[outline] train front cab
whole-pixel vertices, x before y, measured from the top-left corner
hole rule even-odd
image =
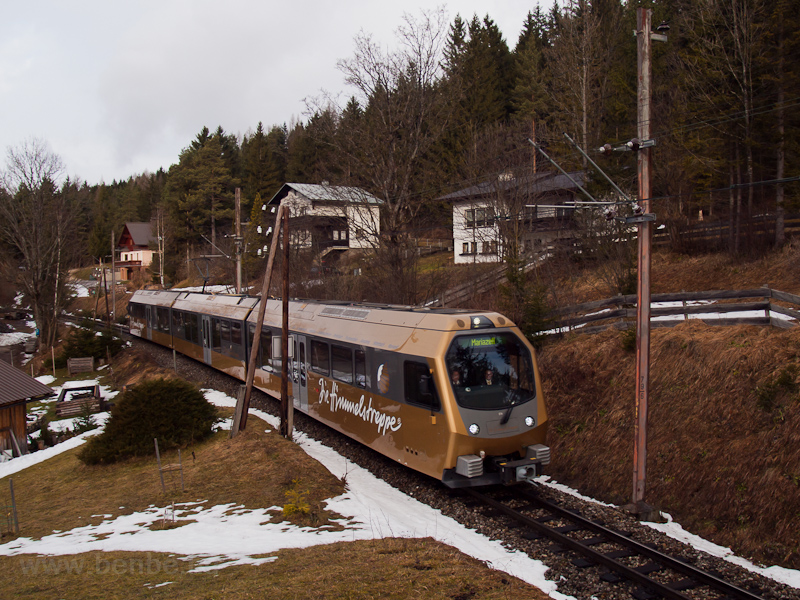
[[[530,480],[542,473],[542,467],[550,462],[550,451],[546,444],[547,416],[541,392],[541,386],[533,349],[516,328],[496,329],[488,317],[475,317],[470,330],[459,332],[452,337],[445,353],[439,385],[449,395],[454,416],[454,428],[447,460],[449,466],[442,472],[442,480],[449,488],[498,484],[510,484]]]

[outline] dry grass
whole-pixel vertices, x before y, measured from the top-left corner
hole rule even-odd
[[[659,329],[652,332],[650,403],[648,433],[647,500],[673,515],[690,530],[766,562],[800,568],[800,418],[800,336],[797,332],[746,326],[722,328],[691,321],[672,329]],[[550,470],[556,479],[602,499],[624,504],[630,500],[632,489],[634,355],[623,350],[621,333],[609,331],[595,336],[574,336],[550,345],[540,353],[540,366],[551,418],[550,437],[554,460]]]
[[[256,566],[235,566],[204,573],[189,573],[201,560],[158,553],[91,552],[77,555],[53,557],[26,555],[0,558],[0,598],[218,598],[444,598],[453,599],[546,598],[538,590],[430,539],[412,540],[385,539],[366,542],[342,543],[275,553],[275,561]],[[224,431],[202,444],[183,450],[186,490],[182,493],[175,479],[163,495],[154,456],[108,466],[88,467],[77,461],[75,449],[13,475],[22,536],[35,538],[103,521],[102,515],[118,516],[144,510],[150,505],[165,506],[171,502],[205,500],[207,506],[232,503],[254,509],[287,504],[286,492],[298,482],[311,511],[289,519],[302,526],[330,524],[322,502],[345,491],[342,483],[295,445],[273,432],[264,434],[265,424],[253,416],[247,432],[230,441]],[[6,501],[7,479],[0,480],[0,500]],[[168,463],[177,462],[176,452],[161,457]]]
[[[116,516],[144,510],[150,505],[203,500],[212,505],[234,502],[249,508],[281,506],[286,502],[285,493],[299,478],[311,509],[309,515],[300,518],[303,524],[316,524],[328,520],[322,504],[325,499],[342,493],[344,485],[318,463],[310,460],[299,447],[274,433],[265,434],[263,421],[255,419],[247,432],[231,440],[226,432],[220,432],[204,443],[182,450],[186,492],[180,492],[179,475],[165,479],[169,489],[166,498],[162,492],[155,456],[131,460],[109,466],[86,466],[77,459],[76,451],[69,451],[13,475],[22,536],[38,538],[58,530],[67,530],[77,525],[97,522],[91,515],[108,514]],[[162,463],[178,463],[177,452],[162,455]],[[8,483],[4,478],[0,483],[0,494],[7,495]]]
[[[51,558],[25,556],[0,558],[0,597],[110,599],[146,598],[195,599],[207,598],[276,599],[316,598],[321,599],[402,599],[415,598],[459,600],[497,600],[510,598],[544,600],[547,596],[536,589],[501,572],[489,570],[484,564],[431,539],[385,539],[281,551],[274,554],[275,561],[256,566],[235,566],[203,573],[188,573],[198,564],[198,559],[180,559],[173,555],[150,553],[94,552],[78,555]]]

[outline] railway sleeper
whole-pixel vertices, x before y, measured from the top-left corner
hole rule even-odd
[[[604,536],[595,536],[597,537],[588,538],[581,540],[579,540],[582,545],[588,546],[592,546],[608,542],[608,539]]]
[[[640,573],[645,575],[662,570],[662,565],[653,562],[649,562],[642,565],[633,568],[632,570]]]
[[[666,586],[677,591],[681,591],[694,588],[700,585],[697,581],[691,578],[685,578],[683,579],[667,583]]]
[[[584,526],[573,524],[559,527],[554,527],[553,530],[560,533],[568,533],[570,532],[584,530]]]
[[[632,597],[636,600],[650,600],[661,597],[660,596],[652,592],[645,587],[638,587],[631,592]]]

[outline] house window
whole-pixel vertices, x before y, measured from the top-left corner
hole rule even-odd
[[[483,227],[490,227],[493,225],[494,217],[494,210],[490,207],[485,208],[471,209],[465,211],[466,228]]]
[[[467,255],[465,254],[469,254],[469,244],[468,242],[464,242],[462,246],[462,254]]]
[[[471,245],[471,254],[477,254],[477,242],[472,242]]]
[[[333,239],[334,241],[338,241],[339,239],[339,232],[338,230],[334,230],[333,233]]]
[[[469,229],[475,227],[475,209],[469,209],[465,211],[465,215],[466,225]]]

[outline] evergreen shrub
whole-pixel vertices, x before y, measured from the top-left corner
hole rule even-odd
[[[142,383],[122,393],[117,399],[103,433],[89,440],[77,457],[86,464],[92,465],[112,463],[129,457],[151,455],[155,452],[153,439],[157,437],[160,451],[183,447],[202,440],[211,435],[214,423],[218,420],[215,407],[207,401],[201,391],[191,384],[181,380],[156,379]]]
[[[109,353],[112,357],[120,352],[124,345],[123,341],[114,331],[107,328],[98,331],[95,324],[90,320],[84,319],[79,326],[71,330],[64,344],[63,350],[56,358],[56,368],[66,368],[68,358],[94,357],[99,360],[105,360]],[[52,361],[48,358],[44,363],[46,368],[52,367]]]

